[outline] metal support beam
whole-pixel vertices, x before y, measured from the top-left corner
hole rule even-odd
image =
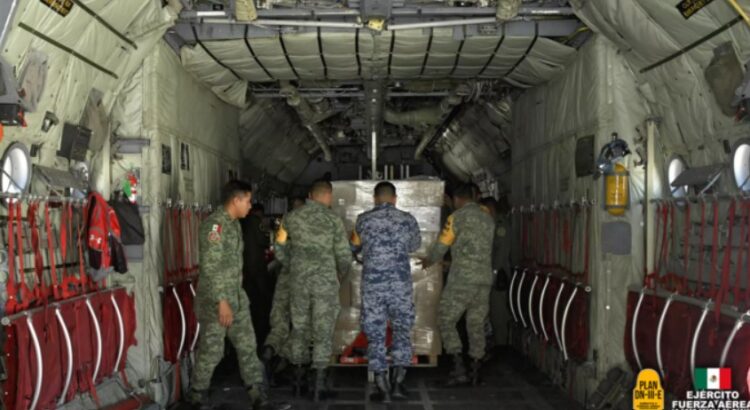
[[[360,5],[361,21],[368,21],[372,19],[380,19],[385,20],[390,19],[393,7],[392,0],[359,0]]]
[[[311,90],[299,89],[299,95],[307,99],[332,98],[348,98],[361,99],[365,97],[365,92],[358,90],[339,90],[335,89],[325,90]],[[429,98],[444,97],[449,95],[450,91],[419,92],[403,91],[387,91],[385,99],[396,98]],[[270,98],[287,98],[277,89],[263,89],[261,90],[252,91],[254,97],[267,99]]]
[[[0,2],[0,16],[2,16],[0,22],[0,52],[4,47],[8,32],[9,32],[13,22],[17,8],[18,0],[12,0],[8,1],[4,1]]]
[[[566,37],[572,34],[582,25],[578,19],[556,19],[552,20],[513,21],[502,24],[495,22],[480,24],[463,22],[457,26],[466,28],[466,38],[489,32],[504,33],[509,37],[533,37],[535,33],[535,25],[538,26],[537,31],[539,37]],[[240,23],[216,22],[212,20],[212,22],[195,23],[195,28],[199,38],[203,41],[213,41],[236,40],[246,38],[261,38],[278,37],[280,33],[289,34],[316,33],[321,24],[316,23],[312,26],[259,26]],[[173,29],[188,43],[195,44],[190,23],[183,21],[176,24]],[[351,27],[321,27],[321,34],[351,32],[357,30],[356,22],[337,21]],[[397,28],[403,24],[412,24],[421,20],[411,17],[406,19],[396,18],[392,19],[394,24]],[[362,30],[360,36],[371,35]],[[456,26],[454,19],[451,26]]]
[[[650,203],[656,196],[654,182],[658,180],[655,148],[656,146],[655,138],[657,123],[655,119],[648,119],[646,123],[647,131],[647,153],[645,183],[645,200],[644,207],[646,207],[645,236],[644,242],[646,258],[646,272],[654,272],[655,260],[655,229],[656,213],[654,208]]]
[[[367,125],[367,135],[371,135],[371,150],[372,172],[372,178],[376,180],[377,174],[377,154],[378,148],[377,139],[382,136],[383,128],[383,113],[386,88],[384,81],[368,81],[364,83],[365,109],[365,117]]]
[[[396,7],[391,10],[391,15],[396,17],[405,16],[442,16],[453,17],[460,16],[464,17],[471,16],[495,16],[497,10],[493,7],[426,7]],[[351,17],[358,18],[362,17],[359,10],[347,8],[341,9],[293,8],[258,9],[258,17],[263,19],[268,18],[307,18],[314,19],[336,17]],[[519,8],[518,15],[526,17],[553,16],[574,16],[575,14],[571,7],[536,7],[528,6]],[[231,11],[207,11],[185,10],[180,13],[180,19],[222,18],[230,19]]]

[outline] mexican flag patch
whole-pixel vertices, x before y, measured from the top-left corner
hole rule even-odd
[[[211,231],[209,232],[208,237],[208,241],[212,243],[217,243],[221,241],[221,225],[219,224],[214,224]]]
[[[696,390],[729,390],[732,388],[731,377],[731,368],[696,368],[694,373],[695,379],[695,386]]]

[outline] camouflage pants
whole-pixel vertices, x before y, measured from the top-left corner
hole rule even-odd
[[[338,289],[317,292],[302,282],[291,287],[292,292],[291,303],[292,328],[291,341],[291,354],[290,361],[296,365],[306,364],[310,363],[310,348],[311,342],[313,347],[312,358],[312,366],[317,369],[326,368],[331,360],[333,332],[340,307]]]
[[[272,308],[270,315],[270,320],[271,330],[265,342],[266,345],[273,347],[276,353],[282,357],[289,358],[289,351],[290,319],[291,315],[290,302],[290,274],[286,271],[282,271],[278,278],[274,292]]]
[[[439,325],[444,349],[447,354],[457,354],[462,352],[462,344],[456,326],[457,322],[465,312],[469,347],[469,355],[474,359],[481,359],[485,353],[485,322],[489,312],[489,300],[491,287],[482,285],[456,285],[449,283],[442,292],[439,308]]]
[[[391,352],[394,366],[409,366],[412,357],[411,332],[415,317],[415,311],[412,293],[412,283],[393,282],[374,285],[363,284],[362,291],[362,300],[363,306],[361,322],[362,328],[368,339],[368,355],[369,369],[375,372],[381,372],[386,371],[388,367],[386,359],[386,337],[387,321],[390,320],[392,331],[392,347]]]
[[[225,328],[220,325],[215,315],[210,315],[206,312],[199,316],[201,330],[196,351],[196,361],[191,381],[191,388],[196,391],[205,391],[209,389],[212,375],[215,368],[224,356],[225,337],[228,337],[237,352],[241,376],[246,386],[263,383],[262,367],[256,352],[256,340],[248,306],[243,307],[234,311],[233,323],[229,328]]]

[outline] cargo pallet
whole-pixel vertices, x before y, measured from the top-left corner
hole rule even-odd
[[[331,367],[367,367],[368,362],[366,357],[358,356],[334,355],[332,358]],[[430,355],[414,355],[410,367],[414,367],[433,368],[438,366],[438,355],[434,354]],[[369,383],[374,383],[374,373],[368,370],[367,378]],[[389,364],[390,362],[390,356],[389,358]]]

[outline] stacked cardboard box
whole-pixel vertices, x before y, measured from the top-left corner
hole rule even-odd
[[[415,355],[438,355],[442,349],[438,331],[437,312],[442,286],[442,270],[438,264],[428,269],[421,269],[417,263],[419,257],[423,257],[437,237],[441,228],[440,223],[440,210],[443,203],[444,183],[438,180],[411,180],[407,181],[393,181],[398,193],[398,207],[414,215],[419,224],[422,237],[422,245],[418,251],[411,255],[411,268],[413,281],[416,316],[415,325],[412,332],[412,342]],[[334,337],[334,353],[339,354],[352,344],[360,332],[362,265],[355,263],[351,273],[341,284],[340,294],[341,310],[336,326]],[[373,190],[378,181],[336,181],[334,185],[333,210],[342,217],[348,233],[353,230],[358,215],[373,207]]]

